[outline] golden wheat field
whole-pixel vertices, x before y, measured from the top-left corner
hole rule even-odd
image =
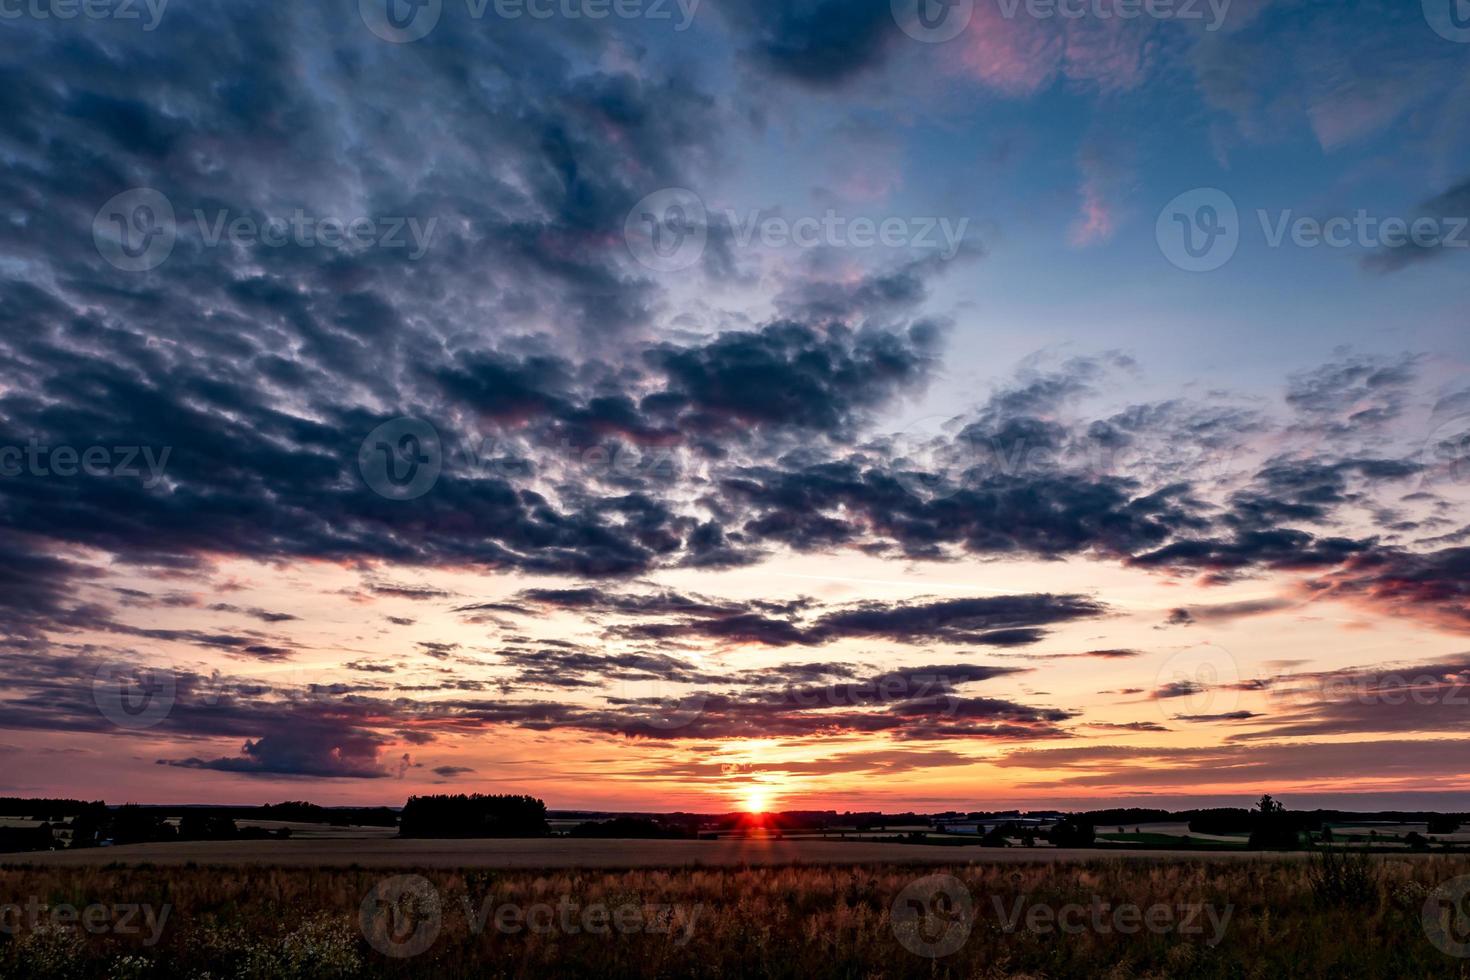
[[[1095,978],[1470,977],[1459,916],[1470,859],[1448,857],[1431,861],[1387,858],[1336,864],[1264,859],[1226,862],[1094,860],[905,866],[714,867],[660,870],[522,870],[83,867],[5,866],[0,875],[0,978],[32,978],[681,977],[862,977]]]

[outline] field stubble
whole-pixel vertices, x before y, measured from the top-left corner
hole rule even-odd
[[[887,865],[548,871],[421,869],[406,877],[425,883],[435,902],[428,942],[408,956],[385,955],[362,919],[388,875],[360,868],[12,867],[0,868],[0,905],[37,897],[47,904],[169,907],[170,914],[156,944],[145,946],[135,937],[48,926],[0,933],[0,978],[203,977],[784,977],[1107,977],[1470,977],[1470,963],[1435,948],[1422,925],[1425,901],[1440,884],[1470,872],[1470,858],[1378,859],[1363,894],[1323,898],[1306,863],[1268,859],[1236,862],[1091,860],[1086,862],[982,863],[919,868]],[[916,933],[894,928],[915,882],[959,882],[964,897],[920,898]],[[1175,909],[1172,927],[1121,929],[1105,908]],[[585,911],[642,909],[622,927],[589,931]],[[523,926],[533,907],[566,907],[578,910],[540,929]],[[1194,930],[1182,927],[1184,909],[1211,909]],[[1063,931],[1070,907],[1083,928]],[[388,923],[400,939],[413,921]],[[502,922],[495,916],[506,907],[520,910]],[[956,938],[954,952],[934,955]]]

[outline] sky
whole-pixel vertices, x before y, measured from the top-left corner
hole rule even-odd
[[[1242,805],[1265,792],[1299,806],[1470,808],[1470,373],[1470,14],[1459,1],[1166,0],[330,0],[324,3],[15,0],[0,13],[0,794],[151,802],[399,804],[414,793],[527,792],[562,810],[955,809]]]

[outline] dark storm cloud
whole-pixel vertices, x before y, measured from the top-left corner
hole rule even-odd
[[[360,660],[346,663],[344,666],[348,669],[361,672],[372,673],[382,673],[389,674],[394,673],[396,668],[390,665],[380,664]]]
[[[1034,595],[1026,595],[944,600],[897,605],[869,602],[819,617],[810,629],[825,639],[844,638],[887,638],[902,642],[983,643],[997,631],[1045,626],[1102,616],[1106,609],[1097,601],[1078,595]]]
[[[352,685],[266,686],[255,680],[174,670],[176,694],[171,710],[152,728],[134,734],[207,744],[233,740],[239,749],[227,754],[199,752],[159,760],[160,764],[252,776],[310,776],[330,778],[383,778],[400,774],[412,761],[398,744],[423,745],[443,736],[483,734],[505,726],[536,731],[561,730],[647,739],[765,738],[839,734],[886,733],[903,740],[988,738],[1006,741],[1068,737],[1062,726],[1075,712],[965,694],[963,687],[1013,675],[1018,669],[971,664],[908,667],[863,675],[851,664],[782,665],[717,676],[686,668],[682,674],[657,661],[596,663],[568,655],[560,662],[594,676],[718,683],[724,694],[697,685],[673,707],[666,698],[611,695],[596,703],[453,697],[441,690],[433,700],[379,697],[373,688]],[[95,701],[92,678],[108,660],[89,652],[54,652],[13,657],[7,695],[0,699],[0,726],[17,729],[125,734],[106,719]],[[535,669],[534,661],[511,654],[506,663]]]
[[[1337,359],[1314,369],[1291,375],[1286,399],[1287,404],[1301,415],[1300,425],[1314,427],[1331,436],[1349,435],[1379,426],[1401,416],[1416,379],[1419,358],[1406,354],[1395,357],[1352,355],[1340,351]]]
[[[890,44],[899,36],[889,0],[734,0],[719,7],[727,19],[748,42],[745,52],[751,64],[787,81],[818,88],[833,87],[884,62]]]
[[[245,742],[238,756],[204,759],[195,757],[173,760],[159,760],[159,764],[194,769],[203,769],[247,775],[271,776],[276,775],[330,778],[384,778],[394,774],[379,759],[379,752],[389,740],[381,736],[330,724],[299,723],[288,733],[272,733]]]
[[[1088,724],[1084,727],[1095,729],[1113,731],[1134,732],[1166,732],[1171,730],[1158,723],[1150,722],[1110,723],[1097,722]]]
[[[666,284],[632,261],[619,238],[629,208],[653,189],[680,184],[721,158],[720,108],[691,77],[647,63],[638,74],[587,70],[536,30],[441,30],[413,48],[376,43],[349,12],[202,4],[171,11],[162,48],[131,35],[83,36],[28,22],[11,76],[14,108],[0,123],[0,184],[16,212],[0,239],[27,271],[0,286],[0,311],[13,326],[0,346],[0,444],[141,447],[168,459],[158,477],[21,475],[0,484],[0,530],[17,550],[94,549],[122,569],[204,569],[214,556],[462,568],[597,578],[634,576],[664,567],[737,567],[775,552],[853,548],[914,558],[1101,555],[1167,566],[1272,567],[1286,550],[1326,563],[1361,550],[1354,542],[1300,541],[1299,532],[1261,526],[1254,538],[1213,539],[1189,486],[1054,467],[1008,473],[982,466],[952,495],[928,493],[928,475],[855,442],[877,411],[921,387],[937,368],[938,321],[915,314],[939,265],[925,258],[866,273],[853,282],[788,283],[777,322],[674,342],[647,339]],[[1052,417],[1132,362],[1115,353],[1028,371],[985,403],[964,429],[964,440],[1023,441],[1036,448],[1134,443],[1167,420],[1209,439],[1232,421],[1141,409],[1076,433]],[[892,22],[886,3],[858,10],[747,4],[730,12],[768,68],[831,80],[879,59]],[[189,218],[196,210],[245,216],[337,212],[351,199],[375,214],[438,219],[432,250],[416,263],[386,249],[211,247]],[[801,646],[852,634],[1007,646],[1033,643],[1046,623],[945,628],[929,637],[895,619],[871,635],[853,631],[859,617],[796,621],[759,609],[699,618],[698,631],[714,638]],[[448,459],[432,492],[412,502],[383,500],[363,485],[356,458],[364,436],[398,413],[428,418],[444,435]],[[146,275],[114,269],[92,245],[92,218],[113,193],[139,184],[158,188],[181,218],[173,255]],[[1276,478],[1235,508],[1253,528],[1342,505],[1344,463],[1307,486]],[[11,631],[111,619],[53,578],[89,566],[51,559]],[[592,472],[565,457],[604,443],[671,453],[659,473]],[[142,634],[279,659],[292,644],[239,630]],[[460,432],[490,436],[494,466],[458,455]],[[382,598],[442,599],[435,588],[384,583],[372,588]],[[611,334],[620,357],[598,361]]]
[[[596,688],[623,681],[649,681],[662,680],[672,683],[711,683],[720,679],[718,675],[700,671],[679,658],[659,653],[633,653],[599,654],[582,649],[540,648],[506,649],[496,652],[499,660],[517,671],[515,686],[574,688]]]
[[[946,432],[938,462],[902,452],[870,424],[936,376],[944,320],[921,309],[942,264],[927,258],[845,277],[781,278],[768,323],[678,318],[688,333],[661,331],[676,292],[745,282],[719,227],[700,267],[669,278],[636,264],[620,236],[629,210],[648,193],[720,172],[742,130],[696,78],[638,50],[622,71],[603,33],[452,23],[411,47],[379,44],[347,6],[196,2],[172,9],[159,34],[18,20],[0,77],[0,242],[8,274],[0,285],[0,447],[132,448],[147,465],[133,475],[26,471],[0,480],[0,602],[10,670],[0,720],[17,727],[109,732],[88,698],[98,654],[69,645],[84,631],[269,661],[290,658],[297,645],[269,631],[135,626],[127,610],[147,609],[147,594],[91,588],[104,573],[206,581],[215,561],[319,562],[411,577],[424,568],[624,580],[669,567],[730,568],[790,550],[924,559],[1090,557],[1164,571],[1312,570],[1318,593],[1466,629],[1463,551],[1401,552],[1334,526],[1343,511],[1416,474],[1414,465],[1368,451],[1272,460],[1214,508],[1185,446],[1217,460],[1262,426],[1252,410],[1165,402],[1084,418],[1078,404],[1136,368],[1119,353],[1026,369]],[[1061,594],[829,606],[625,594],[582,583],[459,608],[467,616],[555,609],[620,620],[600,626],[652,649],[606,653],[526,639],[498,652],[507,687],[576,692],[657,680],[709,691],[706,709],[687,730],[660,725],[663,702],[628,695],[604,705],[508,699],[497,680],[407,676],[390,697],[367,685],[263,693],[189,674],[161,734],[218,743],[168,764],[242,774],[383,778],[402,764],[389,745],[508,726],[662,738],[886,732],[898,738],[1064,738],[1069,712],[955,692],[1005,672],[977,666],[937,668],[936,692],[870,697],[854,665],[816,664],[722,671],[672,656],[680,640],[802,648],[848,640],[1014,649],[1039,642],[1051,627],[1105,616],[1101,601]],[[755,70],[812,87],[840,85],[883,61],[895,29],[887,0],[799,3],[741,0],[725,9]],[[1294,379],[1287,398],[1298,428],[1340,437],[1401,418],[1413,365],[1350,358]],[[194,215],[289,216],[299,209],[317,218],[402,217],[435,228],[422,259],[388,249],[209,244]],[[412,502],[380,498],[361,478],[357,455],[367,433],[399,414],[429,419],[444,439],[444,469],[432,491]],[[93,245],[93,219],[113,194],[147,185],[166,195],[179,221],[172,255],[147,274],[114,268]],[[464,602],[436,586],[369,578],[363,601]],[[589,467],[585,450],[633,447],[660,458],[652,471]],[[208,599],[205,611],[279,624],[292,615]],[[467,654],[431,639],[416,649],[446,673]],[[353,660],[356,673],[407,671]],[[160,606],[187,609],[193,598],[162,595]],[[1131,470],[1094,463],[1134,453]],[[417,704],[414,690],[453,696]]]
[[[970,697],[957,691],[960,686],[1018,673],[1015,669],[970,665],[907,668],[834,684],[795,686],[745,693],[692,695],[683,702],[698,709],[675,728],[656,723],[667,703],[653,700],[609,698],[609,703],[624,710],[622,715],[591,714],[578,721],[596,728],[608,723],[617,734],[655,738],[791,738],[822,734],[886,734],[897,740],[975,739],[1020,740],[1070,737],[1060,726],[1077,713],[1059,709],[1030,707],[1006,699]]]
[[[432,586],[378,582],[374,582],[367,585],[367,590],[377,595],[421,601],[435,600],[449,597],[451,593]]]
[[[909,603],[864,602],[828,611],[803,609],[803,614],[779,616],[768,612],[733,608],[693,611],[674,621],[644,622],[610,628],[614,636],[648,640],[663,640],[694,636],[725,642],[776,646],[818,646],[845,639],[873,639],[912,645],[935,643],[1008,647],[1034,644],[1047,634],[1043,627],[1099,617],[1107,611],[1101,603],[1083,596],[1037,594],[959,599],[921,600]]]
[[[1232,496],[1232,512],[1225,518],[1232,526],[1243,528],[1272,528],[1283,522],[1324,522],[1342,505],[1366,499],[1364,492],[1350,492],[1350,481],[1357,477],[1359,486],[1406,480],[1419,474],[1422,468],[1418,462],[1392,459],[1345,459],[1330,461],[1314,460],[1273,460],[1258,472],[1251,487]]]
[[[1237,740],[1248,740],[1376,733],[1464,733],[1470,726],[1470,656],[1460,654],[1435,662],[1345,668],[1337,670],[1288,672],[1268,679],[1272,708],[1268,726],[1257,731],[1233,736]]]
[[[836,258],[837,270],[826,268],[827,252],[815,250],[804,267],[787,279],[786,284],[772,299],[776,307],[784,316],[800,321],[851,322],[857,317],[870,318],[883,322],[917,310],[928,296],[930,280],[949,270],[955,259],[977,259],[986,254],[982,244],[961,240],[959,253],[949,258],[939,251],[868,271],[854,283],[841,257]],[[927,334],[931,342],[937,341],[947,328],[947,321],[939,319],[922,319],[915,328]]]
[[[930,483],[923,473],[889,469],[877,462],[856,458],[784,471],[766,467],[739,470],[722,481],[727,496],[744,505],[748,516],[741,530],[760,539],[781,542],[797,550],[818,550],[867,538],[914,558],[944,559],[954,546],[973,555],[1055,557],[1095,550],[1127,555],[1166,542],[1179,529],[1197,524],[1182,487],[1146,492],[1133,480],[1108,476],[1089,477],[1056,472],[1017,476],[990,474],[971,481],[953,493],[931,496],[918,489]]]
[[[574,71],[538,31],[443,31],[412,52],[380,44],[349,9],[327,12],[203,3],[171,12],[157,46],[137,33],[83,34],[43,22],[21,23],[10,93],[28,92],[0,126],[0,184],[19,211],[0,233],[7,251],[36,272],[7,281],[0,302],[9,322],[0,371],[27,384],[7,386],[5,444],[126,445],[171,452],[164,481],[17,478],[5,485],[0,524],[101,548],[132,562],[168,562],[205,551],[265,556],[368,557],[613,575],[646,568],[680,542],[667,514],[651,513],[640,528],[625,526],[629,497],[565,507],[500,480],[445,480],[441,506],[418,518],[423,535],[397,539],[392,509],[366,495],[353,470],[357,442],[383,419],[382,403],[403,412],[470,411],[489,422],[533,411],[585,429],[618,418],[618,401],[575,389],[564,360],[493,349],[520,328],[480,329],[478,320],[559,322],[606,332],[644,326],[658,288],[612,242],[633,202],[657,187],[676,184],[714,152],[713,104],[688,79]],[[210,248],[199,236],[194,210],[255,218],[301,211],[338,218],[347,199],[375,214],[437,221],[433,260],[411,264],[400,253],[303,247]],[[146,275],[111,268],[91,245],[91,218],[112,194],[140,184],[159,189],[174,206],[179,236],[168,262]],[[444,549],[456,512],[481,530]],[[344,141],[348,132],[382,151],[368,157]],[[28,161],[49,158],[44,174]]]
[[[174,670],[175,691],[170,711],[151,732],[184,740],[236,739],[239,755],[160,760],[164,764],[254,775],[288,775],[361,778],[381,778],[394,774],[381,752],[394,739],[376,730],[392,712],[391,704],[375,702],[349,685],[268,688],[256,680]],[[94,679],[102,667],[118,667],[130,661],[92,651],[54,648],[39,654],[10,653],[6,696],[0,699],[0,725],[7,728],[123,734],[101,711]]]
[[[1357,556],[1337,570],[1307,584],[1306,589],[1310,597],[1346,600],[1379,612],[1413,618],[1438,628],[1456,632],[1470,632],[1470,548],[1458,547],[1423,553],[1386,548]]]
[[[846,775],[852,777],[888,775],[893,776],[917,770],[972,765],[976,760],[966,754],[943,748],[891,748],[882,750],[849,752],[821,758],[736,763],[692,761],[660,761],[659,766],[643,766],[624,771],[626,778],[639,779],[655,776],[729,787],[730,777],[762,774],[800,776]]]
[[[999,654],[1002,656],[1027,660],[1095,659],[1108,660],[1118,660],[1131,659],[1143,656],[1143,652],[1138,650],[1119,648],[1095,650],[1077,653],[1054,653],[1050,654],[1034,653],[1017,653]]]
[[[1413,264],[1470,247],[1470,197],[1470,180],[1465,180],[1419,205],[1417,217],[1423,224],[1418,232],[1413,232],[1414,222],[1410,219],[1410,231],[1405,240],[1386,245],[1362,260],[1363,267],[1384,273],[1399,271]]]
[[[721,432],[734,426],[771,425],[839,434],[852,430],[855,411],[879,405],[922,382],[934,362],[931,333],[916,327],[903,337],[884,331],[850,331],[838,325],[819,331],[795,322],[776,322],[755,333],[726,333],[699,347],[662,346],[644,355],[668,380],[668,389],[643,401],[645,410],[675,418],[683,429],[699,432]]]
[[[209,611],[235,613],[251,617],[267,623],[274,623],[294,621],[300,619],[296,615],[287,613],[274,612],[256,607],[243,608],[230,603],[213,603],[206,607]]]
[[[1130,563],[1142,568],[1203,569],[1226,572],[1245,569],[1312,570],[1337,566],[1356,555],[1369,551],[1375,543],[1373,539],[1318,538],[1307,532],[1283,528],[1264,531],[1252,531],[1239,534],[1230,539],[1182,540],[1133,558]]]
[[[1467,744],[1466,739],[1433,739],[1429,740],[1385,740],[1315,743],[1294,741],[1262,744],[1197,747],[1137,747],[1090,745],[1053,749],[1016,749],[997,758],[996,765],[1033,771],[1060,771],[1057,777],[1027,782],[1033,788],[1116,788],[1119,792],[1136,795],[1140,789],[1178,788],[1191,790],[1204,785],[1239,785],[1244,788],[1293,783],[1316,783],[1325,773],[1354,774],[1372,773],[1375,782],[1399,781],[1421,787],[1424,780],[1457,779],[1457,766]]]
[[[1238,619],[1268,614],[1290,608],[1297,604],[1287,599],[1261,599],[1208,605],[1197,605],[1172,609],[1166,621],[1170,625],[1188,626],[1198,622],[1228,622]]]

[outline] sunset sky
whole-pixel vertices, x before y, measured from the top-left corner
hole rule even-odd
[[[1297,805],[1470,807],[1470,38],[1436,1],[1217,0],[1186,16],[1113,16],[1113,0],[1088,0],[1047,18],[1019,0],[969,0],[916,12],[902,0],[622,0],[623,15],[587,16],[598,1],[490,2],[155,0],[135,17],[0,16],[0,643],[0,794],[161,802],[392,804],[428,792],[530,792],[554,808],[717,811],[742,807],[917,810],[1241,803],[1266,791]]]

